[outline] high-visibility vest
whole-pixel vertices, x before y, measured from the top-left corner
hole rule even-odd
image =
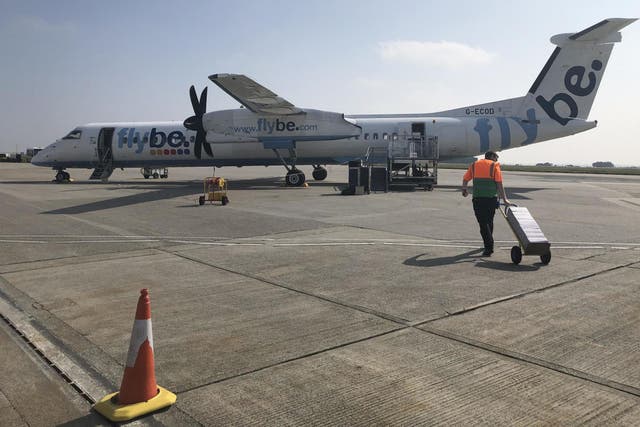
[[[497,197],[497,182],[502,182],[502,177],[499,165],[498,163],[488,159],[481,159],[471,164],[471,165],[465,174],[464,180],[469,181],[473,178],[473,197]]]

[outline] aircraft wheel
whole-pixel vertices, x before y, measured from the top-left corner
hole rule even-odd
[[[517,265],[521,262],[522,258],[522,252],[520,247],[518,246],[513,246],[511,249],[511,259],[513,263]]]
[[[60,171],[55,175],[55,179],[57,183],[61,183],[64,181],[65,177],[65,175],[63,171]]]
[[[153,173],[153,175],[152,175],[154,179],[158,179],[159,178],[159,174],[156,172],[157,173]]]
[[[303,185],[305,181],[305,177],[304,173],[299,170],[295,169],[289,171],[286,176],[285,179],[286,185],[291,186],[297,187]]]
[[[64,171],[62,173],[64,177],[64,180],[69,181],[70,181],[70,174],[68,172]]]
[[[328,173],[326,169],[323,167],[314,168],[314,169],[312,173],[313,178],[317,181],[321,181],[327,178]]]
[[[142,176],[145,178],[143,179],[149,179],[150,177],[150,175],[146,174]]]
[[[549,264],[549,263],[551,259],[551,253],[550,251],[545,254],[540,256],[540,257],[542,264],[546,265]]]

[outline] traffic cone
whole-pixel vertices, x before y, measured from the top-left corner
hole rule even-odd
[[[155,411],[171,405],[176,402],[176,395],[157,385],[155,378],[155,372],[150,302],[147,289],[142,289],[138,302],[125,369],[119,393],[114,393],[106,396],[94,405],[94,409],[112,421],[127,421]]]

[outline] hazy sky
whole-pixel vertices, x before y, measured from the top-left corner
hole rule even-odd
[[[515,3],[503,1],[349,1],[345,0],[291,1],[64,1],[0,0],[0,153],[47,145],[78,125],[90,122],[182,120],[192,114],[187,89],[194,83],[199,90],[210,85],[208,111],[239,106],[206,78],[213,73],[243,73],[299,106],[354,114],[359,113],[412,113],[437,111],[525,95],[554,48],[549,39],[553,34],[580,31],[608,17],[640,18],[638,1],[543,1]],[[501,162],[530,164],[545,161],[588,165],[597,160],[609,160],[619,165],[640,165],[640,121],[635,104],[640,98],[640,21],[623,30],[623,42],[616,45],[589,118],[599,121],[596,129],[571,137],[502,152]]]

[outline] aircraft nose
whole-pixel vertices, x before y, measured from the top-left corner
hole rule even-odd
[[[52,148],[49,146],[39,151],[36,155],[32,157],[31,162],[31,164],[38,166],[47,166],[50,162],[51,161],[50,156],[52,153]]]
[[[41,166],[44,159],[44,158],[43,154],[44,150],[42,150],[35,154],[35,156],[32,157],[31,162],[32,164],[37,166]]]

